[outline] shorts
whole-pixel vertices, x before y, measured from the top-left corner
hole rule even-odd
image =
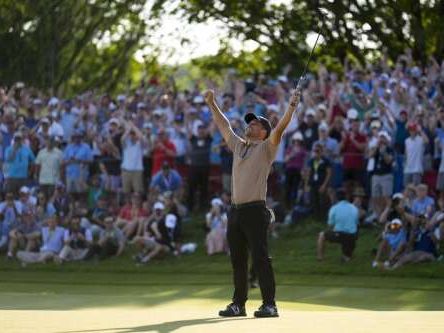
[[[373,175],[371,179],[371,195],[373,198],[378,197],[389,197],[393,194],[393,190],[394,178],[392,174],[387,174],[385,175]]]
[[[330,242],[337,243],[341,244],[342,250],[343,255],[344,255],[350,258],[352,255],[355,247],[357,236],[356,234],[352,234],[343,232],[337,232],[330,230],[324,232],[325,239]]]
[[[125,193],[129,193],[134,192],[143,193],[144,188],[143,183],[143,171],[130,171],[122,170],[122,184],[123,192]]]
[[[66,182],[67,188],[67,192],[70,193],[84,193],[88,191],[86,182],[80,179],[67,179]]]
[[[404,186],[406,186],[410,184],[419,185],[421,182],[422,178],[422,174],[420,173],[404,173]]]
[[[102,174],[101,176],[101,180],[103,188],[108,191],[114,193],[118,192],[121,186],[121,177],[116,175],[108,175]]]

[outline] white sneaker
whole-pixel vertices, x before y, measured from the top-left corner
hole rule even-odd
[[[373,261],[372,264],[372,268],[377,268],[379,265],[380,264],[376,261]]]

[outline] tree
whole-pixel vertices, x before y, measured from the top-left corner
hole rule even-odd
[[[18,0],[12,1],[0,0],[0,78],[2,84],[10,85],[19,80],[43,89],[59,90],[86,89],[93,87],[112,89],[126,72],[133,54],[145,33],[146,24],[141,15],[146,0],[48,0],[32,1]]]

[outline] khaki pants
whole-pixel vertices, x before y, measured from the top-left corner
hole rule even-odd
[[[20,251],[17,253],[17,257],[21,262],[28,263],[43,263],[53,258],[56,255],[52,252],[47,251],[41,252]]]
[[[143,171],[130,171],[122,170],[122,184],[123,192],[127,194],[133,192],[143,193],[144,188],[143,183]]]
[[[89,250],[87,249],[74,249],[67,245],[65,245],[61,251],[59,255],[60,258],[66,261],[76,261],[83,260],[87,254]]]

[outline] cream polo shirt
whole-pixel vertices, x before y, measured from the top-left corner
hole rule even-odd
[[[261,200],[265,201],[267,190],[267,179],[277,152],[278,147],[271,144],[269,136],[265,141],[254,141],[246,143],[232,132],[227,143],[233,154],[232,181],[231,185],[232,193],[232,204],[241,204]]]

